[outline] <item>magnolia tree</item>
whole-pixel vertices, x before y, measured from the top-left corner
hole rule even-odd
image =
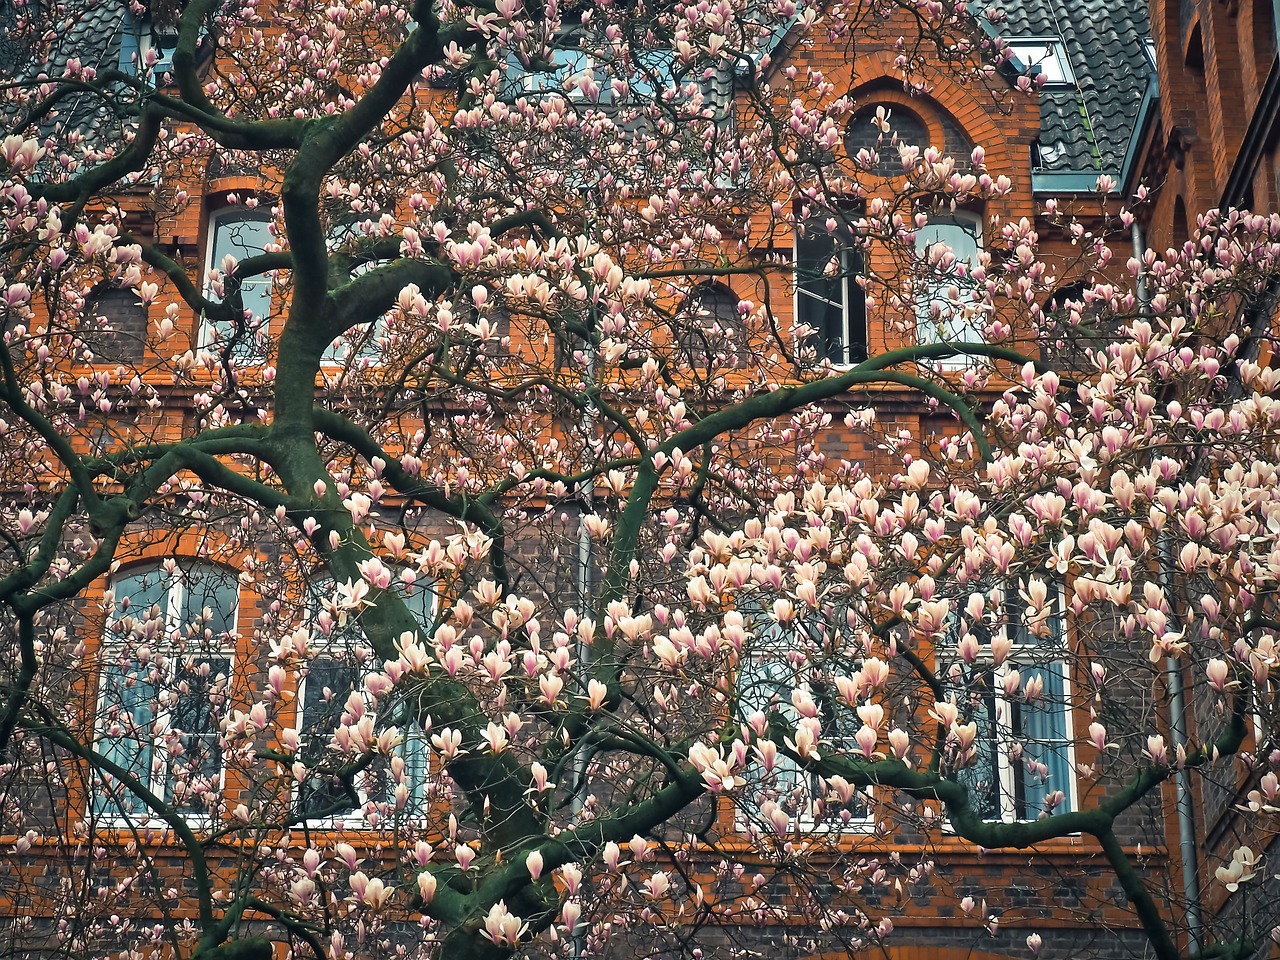
[[[132,60],[103,56],[99,5],[18,7],[6,14],[0,192],[3,310],[0,723],[4,943],[11,953],[207,957],[333,956],[587,956],[792,947],[804,953],[886,945],[903,913],[960,917],[956,937],[1010,937],[1031,952],[1130,927],[1137,952],[1248,955],[1270,931],[1263,857],[1280,791],[1271,727],[1279,536],[1276,373],[1258,361],[1280,220],[1213,214],[1186,248],[1122,265],[1104,243],[1131,215],[1096,204],[1087,223],[1060,218],[1079,247],[1083,294],[1042,309],[1065,273],[1039,256],[1032,225],[991,219],[987,252],[970,261],[916,238],[933,217],[1009,193],[978,148],[958,162],[898,138],[882,112],[878,150],[841,148],[849,92],[779,51],[891,49],[911,90],[941,70],[1018,95],[993,36],[952,4],[543,4],[193,3],[127,10],[142,39]],[[827,251],[805,295],[857,281],[874,321],[866,360],[790,318],[791,264],[764,252],[799,235]],[[1174,786],[1215,788],[1227,831],[1198,853],[1209,881],[1202,891],[1169,866]],[[1018,850],[1022,901],[970,875],[975,851]],[[175,225],[199,219],[202,183],[228,186],[200,266]],[[917,436],[876,419],[884,400],[916,410]]]

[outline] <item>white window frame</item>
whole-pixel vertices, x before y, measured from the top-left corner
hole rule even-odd
[[[853,298],[858,295],[855,266],[863,254],[848,239],[838,235],[846,229],[844,223],[838,223],[834,232],[828,231],[825,222],[829,215],[816,214],[796,223],[793,238],[794,317],[797,325],[805,324],[815,331],[811,336],[817,346],[818,362],[830,358],[829,331],[808,322],[801,305],[810,302],[841,309],[841,328],[838,332],[840,341],[840,358],[830,360],[834,366],[845,368],[854,366],[869,356],[869,330],[864,296],[862,311],[862,344],[852,343]],[[839,258],[838,264],[841,298],[838,303],[804,287],[804,281],[801,276],[800,233],[815,229],[821,230],[833,239],[837,251],[832,259]],[[862,359],[856,358],[860,348]],[[828,214],[839,220],[838,214]]]
[[[1046,641],[1032,636],[1030,642],[1019,642],[1018,635],[1027,636],[1025,626],[1010,624],[1010,617],[1020,615],[1023,606],[1006,603],[1004,623],[998,628],[1013,644],[1002,665],[994,666],[989,645],[983,645],[977,664],[969,668],[973,677],[977,671],[990,672],[991,682],[987,695],[996,709],[996,715],[990,722],[995,734],[990,744],[997,782],[999,816],[985,818],[995,822],[1026,822],[1039,816],[1025,798],[1018,799],[1019,780],[1025,789],[1029,779],[1038,786],[1022,757],[1016,763],[1010,755],[1010,745],[1028,743],[1027,735],[1014,733],[1012,709],[1016,705],[1004,694],[1002,682],[1014,668],[1023,672],[1021,687],[1025,687],[1027,669],[1043,672],[1053,668],[1058,674],[1062,688],[1061,699],[1046,702],[1061,712],[1062,736],[1046,744],[1062,751],[1067,784],[1043,783],[1045,791],[1062,790],[1066,801],[1055,809],[1054,815],[1079,810],[1079,798],[1075,762],[1075,740],[1070,663],[1067,653],[1066,610],[1061,587],[1050,582],[1051,623],[1056,623],[1056,630],[1047,641],[1060,656],[1045,659],[1044,654]],[[964,771],[958,771],[951,776],[964,782]],[[1031,817],[1020,817],[1019,802]],[[1005,598],[1014,586],[1002,587]],[[980,727],[978,738],[985,736]]]
[[[330,342],[321,355],[321,365],[328,370],[344,368],[353,362],[357,365],[383,366],[383,352],[376,347],[376,337],[386,330],[387,315],[383,314],[373,320],[353,327]],[[353,216],[339,220],[333,224],[326,238],[326,250],[331,255],[359,233],[353,228],[365,218]],[[342,357],[337,353],[340,340],[350,345],[354,339],[364,339],[363,347],[352,356]],[[390,261],[370,261],[355,265],[350,274],[351,280]],[[373,343],[373,351],[367,350]]]
[[[864,815],[851,817],[847,824],[836,814],[829,814],[818,820],[815,809],[815,795],[821,787],[821,777],[803,770],[797,762],[779,753],[773,773],[753,777],[754,763],[743,771],[749,782],[755,781],[749,789],[759,790],[758,783],[766,777],[773,778],[780,784],[788,778],[795,784],[789,791],[777,790],[779,803],[801,791],[801,806],[790,817],[791,832],[866,834],[874,832],[876,825],[873,788],[869,786],[859,790],[863,797]],[[778,687],[775,709],[792,722],[799,719],[789,698],[789,691],[784,692],[786,676],[793,669],[787,665],[786,651],[791,647],[787,640],[787,630],[811,629],[811,622],[799,621],[787,629],[771,621],[769,614],[755,610],[757,625],[751,625],[752,612],[745,611],[750,631],[756,638],[751,650],[739,663],[736,684],[741,698],[745,678],[761,668],[778,667],[781,673],[779,677],[765,677],[763,682]],[[735,826],[741,833],[753,829],[772,829],[763,820],[751,817],[745,807],[749,804],[752,810],[758,810],[756,795],[747,795],[745,803],[735,803]],[[740,700],[739,709],[745,720],[747,713],[767,705],[758,702],[744,703]],[[850,749],[855,743],[852,735],[837,738],[840,747]],[[806,679],[792,689],[812,689]],[[829,791],[821,800],[824,804],[833,797]],[[849,667],[851,671],[857,668],[857,661],[850,660]],[[829,745],[834,741],[824,736],[823,742]],[[807,791],[802,780],[807,777],[809,782]],[[844,705],[852,715],[855,708]],[[832,807],[838,809],[838,801],[832,801]],[[758,624],[761,620],[767,625],[762,629]],[[835,707],[834,699],[826,706]],[[828,723],[835,718],[825,717]]]
[[[240,606],[239,583],[235,573],[218,564],[201,560],[179,561],[179,573],[170,576],[160,565],[142,564],[120,570],[110,584],[117,606],[109,618],[100,649],[100,665],[95,718],[95,750],[113,761],[111,744],[129,740],[151,753],[146,779],[138,777],[143,786],[178,809],[189,823],[207,823],[212,813],[179,806],[168,795],[170,786],[169,767],[170,756],[164,735],[130,736],[109,737],[111,705],[106,702],[113,685],[125,678],[116,676],[118,658],[128,649],[125,636],[113,636],[109,626],[120,619],[118,584],[134,576],[153,573],[164,582],[163,639],[145,645],[151,647],[151,658],[169,681],[174,680],[189,658],[225,661],[224,716],[229,709],[230,693],[236,670],[235,643]],[[181,619],[188,588],[183,575],[196,567],[222,571],[235,588],[235,605],[227,630],[212,649],[191,654],[174,649],[174,635],[190,625]],[[154,811],[130,809],[120,802],[133,796],[125,787],[115,784],[110,795],[99,786],[90,798],[90,816],[106,825],[145,825],[160,822]],[[162,708],[153,690],[150,709],[152,730],[156,722],[177,711],[177,704]],[[126,678],[137,668],[137,683],[152,684],[140,663],[131,655],[126,662]],[[215,788],[220,795],[226,787],[226,765],[219,749],[219,770]],[[131,609],[123,615],[140,616],[147,611]]]
[[[210,213],[207,226],[205,263],[206,275],[213,269],[222,270],[221,257],[217,255],[219,232],[223,225],[232,221],[240,223],[253,222],[267,224],[268,230],[273,218],[269,210],[241,205],[233,205]],[[274,281],[269,275],[258,275],[241,282],[242,298],[247,292],[265,290],[265,313],[258,313],[249,308],[261,328],[270,322],[274,296]],[[260,350],[255,336],[239,346],[236,357],[240,362],[252,365],[266,363],[266,357]],[[221,342],[215,343],[215,334],[220,326],[202,316],[199,343],[200,347],[208,349],[221,349]],[[236,259],[240,261],[265,252],[265,244],[263,249],[248,251]],[[206,287],[205,296],[212,296],[211,291]]]
[[[312,657],[311,664],[322,662],[339,663],[354,672],[353,689],[368,701],[363,682],[364,676],[381,668],[381,662],[372,656],[358,666],[354,660],[344,660],[334,655],[339,644],[347,644],[341,651],[348,654],[355,646],[364,642],[358,626],[348,626],[339,630],[336,626],[329,638],[316,637],[317,653]],[[361,771],[355,779],[356,805],[348,810],[322,816],[306,816],[304,822],[313,828],[371,829],[366,811],[372,801],[367,790],[358,784],[365,771]],[[425,741],[425,734],[416,723],[396,723],[401,735],[421,742],[422,758],[419,781],[409,802],[426,802],[430,788],[429,754]],[[299,681],[296,703],[295,725],[305,746],[309,737],[306,708],[310,673]],[[422,593],[430,599],[424,615],[429,624],[423,624],[423,643],[428,626],[439,611],[439,597],[431,584],[416,583],[413,588],[415,594]],[[307,605],[315,604],[317,588],[328,582],[323,577],[313,581],[308,588],[311,595]],[[294,801],[300,814],[304,812],[300,785],[295,791]],[[341,695],[343,704],[349,695],[334,692],[334,701]],[[337,703],[338,717],[340,723],[341,703]],[[330,736],[332,731],[326,731],[325,736]]]
[[[155,42],[156,37],[171,41],[171,45],[161,42],[157,50],[157,61],[151,70],[153,82],[157,82],[173,69],[172,59],[178,40],[176,30],[161,35],[155,30],[153,21],[148,17],[139,17],[126,8],[123,23],[123,34],[120,51],[120,71],[142,78],[148,71],[145,62],[147,53],[157,46]]]
[[[917,280],[916,297],[917,341],[921,346],[943,343],[985,343],[985,316],[957,317],[948,292],[955,289],[958,302],[962,305],[968,302],[967,287],[956,284],[951,276],[926,277]],[[955,213],[935,217],[916,233],[916,256],[923,267],[928,268],[930,247],[941,240],[929,241],[931,228],[956,227],[974,239],[975,250],[969,258],[956,256],[957,262],[964,262],[971,268],[975,266],[984,247],[983,218],[967,210]],[[972,366],[976,359],[965,354],[930,360],[930,365],[944,369],[957,370]],[[942,331],[931,315],[931,306],[936,303],[940,304]]]
[[[1053,37],[1020,37],[1006,41],[1011,52],[1023,67],[1042,75],[1044,86],[1076,86],[1076,79],[1062,39]]]

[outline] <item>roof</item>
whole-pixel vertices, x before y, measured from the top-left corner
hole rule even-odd
[[[1150,32],[1146,3],[1117,3],[1112,0],[1011,0],[1003,6],[1008,21],[998,31],[1006,42],[1020,37],[1057,39],[1063,44],[1076,84],[1048,85],[1041,90],[1040,169],[1050,171],[1120,171],[1123,165],[1154,67],[1144,49]]]
[[[33,81],[45,77],[61,77],[66,75],[69,61],[76,58],[85,66],[99,69],[120,66],[126,10],[125,0],[84,0],[82,5],[70,5],[70,11],[50,34],[53,38],[50,47],[43,51],[42,62],[33,62],[27,54],[25,43],[6,51],[0,44],[0,62],[9,59],[22,65],[9,74],[19,81]],[[77,131],[93,141],[109,143],[118,138],[121,121],[101,97],[84,94],[66,98],[40,128],[41,135],[47,135],[60,131]]]

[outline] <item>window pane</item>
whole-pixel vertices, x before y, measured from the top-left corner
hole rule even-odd
[[[118,765],[150,789],[151,783],[153,754],[152,737],[156,691],[154,684],[148,679],[148,669],[138,664],[110,664],[103,671],[100,710],[101,737],[97,749],[105,758]],[[100,816],[121,818],[138,816],[144,813],[145,805],[141,799],[114,780],[109,787],[104,785],[94,799],[94,813]]]
[[[681,350],[685,360],[695,366],[736,368],[743,363],[746,353],[745,330],[737,312],[738,297],[728,288],[713,284],[703,284],[696,288],[676,312]]]
[[[97,359],[116,362],[131,362],[141,358],[147,334],[147,311],[132,289],[110,287],[102,290],[86,304],[85,313],[80,319],[77,331]]]
[[[270,216],[267,212],[243,210],[221,215],[216,219],[211,260],[211,266],[222,271],[224,258],[229,255],[240,261],[264,253],[267,245],[274,242],[270,229]],[[265,277],[255,276],[243,280],[241,289],[245,309],[251,311],[255,317],[265,317],[270,311],[271,281]]]
[[[835,233],[828,231],[825,222],[815,218],[797,229],[796,246],[797,323],[806,325],[816,331],[813,344],[820,359],[828,359],[836,363],[858,362],[866,358],[867,332],[865,318],[864,294],[854,279],[860,268],[860,258],[850,239],[838,229]]]
[[[180,628],[185,632],[193,625],[203,624],[204,630],[211,632],[211,639],[215,642],[221,642],[226,636],[234,631],[238,602],[238,579],[232,571],[210,564],[195,564],[183,571],[182,603],[179,610]],[[212,615],[208,621],[202,620],[206,609]]]
[[[357,670],[352,666],[332,659],[324,658],[313,661],[303,684],[300,731],[302,735],[300,758],[312,775],[300,785],[299,806],[304,813],[312,815],[344,815],[357,809],[356,799],[349,788],[339,779],[320,772],[343,762],[328,749],[333,735],[340,724],[348,697],[357,687]]]
[[[209,790],[217,791],[221,786],[222,756],[219,740],[219,726],[226,712],[227,685],[231,674],[231,658],[224,656],[196,657],[180,665],[176,673],[175,700],[170,717],[170,728],[176,739],[176,745],[171,744],[166,783],[166,797],[180,809],[195,812],[207,811],[204,794]]]
[[[113,583],[115,609],[108,621],[108,636],[117,640],[124,640],[125,632],[122,621],[133,618],[133,630],[140,632],[148,629],[147,621],[153,621],[155,626],[162,627],[168,614],[169,585],[162,571],[156,568],[134,571],[119,577]]]
[[[1028,772],[1024,761],[1024,808],[1019,814],[1025,819],[1036,819],[1044,809],[1044,800],[1049,794],[1061,790],[1067,799],[1054,810],[1065,811],[1070,809],[1070,780],[1072,773],[1069,758],[1068,724],[1064,664],[1054,664],[1024,668],[1021,673],[1025,682],[1038,676],[1043,683],[1042,695],[1033,704],[1021,704],[1020,715],[1025,760],[1044,765],[1047,776],[1042,779],[1040,771]]]
[[[214,220],[210,257],[210,266],[222,271],[224,258],[229,255],[239,261],[264,253],[267,244],[275,242],[269,230],[270,216],[266,211],[252,210],[238,210],[223,214]],[[242,304],[255,321],[261,321],[271,313],[272,280],[264,275],[243,278],[241,285]],[[252,334],[243,334],[234,351],[234,356],[243,361],[259,361],[263,359],[260,347]],[[209,328],[224,340],[232,336],[235,330],[232,323],[211,323]]]
[[[963,284],[951,269],[936,270],[932,265],[926,264],[927,275],[919,289],[917,308],[920,343],[932,343],[945,341],[980,342],[984,340],[984,324],[981,316],[961,310],[959,306],[970,301]],[[980,246],[976,223],[966,220],[939,220],[931,222],[917,232],[917,252],[923,258],[928,258],[931,248],[940,244],[948,246],[957,263],[976,264]]]
[[[1008,706],[999,703],[991,687],[993,677],[991,670],[986,670],[979,681],[981,692],[972,694],[969,700],[961,699],[962,719],[977,724],[977,734],[973,745],[975,750],[973,763],[955,772],[955,779],[968,788],[970,804],[974,814],[981,818],[993,820],[1002,818],[1001,792],[1002,786],[1000,772],[1002,741],[997,726],[997,711]]]

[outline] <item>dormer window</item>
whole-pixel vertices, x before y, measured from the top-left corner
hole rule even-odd
[[[1020,38],[1008,41],[1008,47],[1021,66],[1029,69],[1034,74],[1042,75],[1045,86],[1075,86],[1076,80],[1063,41],[1055,38]]]
[[[142,77],[148,73],[148,57],[153,51],[156,59],[151,71],[153,77],[157,79],[172,71],[172,58],[178,43],[176,23],[170,26],[161,26],[148,16],[138,17],[131,11],[126,11],[123,25],[119,61],[120,71]]]

